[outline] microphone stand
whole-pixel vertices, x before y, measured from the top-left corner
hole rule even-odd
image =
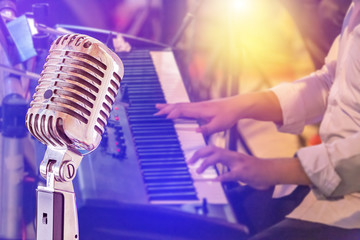
[[[43,160],[40,166],[40,173],[46,180],[46,186],[39,185],[37,189],[36,232],[36,240],[78,240],[79,236],[78,221],[74,190],[72,182],[76,174],[76,171],[82,159],[82,155],[68,149],[53,149],[48,146]],[[1,142],[2,152],[0,162],[0,189],[1,193],[0,198],[0,239],[6,239],[19,240],[24,238],[23,231],[25,227],[23,222],[22,209],[24,168],[23,149],[23,145],[21,139],[27,135],[26,127],[19,130],[20,125],[25,117],[27,106],[20,87],[14,90],[22,93],[19,94],[14,93],[6,94],[3,103],[3,137]],[[19,76],[23,76],[33,79],[38,80],[40,75],[30,72],[21,70],[5,65],[3,59],[0,59],[0,70],[6,71]],[[2,24],[3,28],[0,29],[0,50],[4,47],[7,53],[9,45],[5,35],[6,29]],[[53,34],[64,34],[64,31],[58,31],[39,24],[36,25],[42,32],[49,32]],[[12,16],[0,14],[0,22],[3,23],[3,19],[12,19]],[[15,81],[0,79],[12,86]],[[14,110],[16,106],[24,107],[23,111]],[[22,117],[17,116],[23,112]],[[8,54],[9,58],[13,54]]]
[[[174,49],[179,41],[180,41],[185,31],[190,24],[193,20],[197,14],[204,0],[199,0],[193,8],[188,12],[186,14],[181,24],[181,25],[175,34],[175,36],[171,39],[170,46]]]
[[[27,106],[26,102],[21,95],[13,93],[6,96],[2,102],[2,132],[0,138],[1,138],[0,171],[0,226],[0,239],[5,239],[20,240],[22,233],[25,228],[22,203],[23,199],[23,193],[24,185],[23,181],[24,175],[24,142],[27,135],[26,127],[21,120],[25,117]]]
[[[24,142],[27,135],[27,130],[22,120],[25,116],[27,108],[27,104],[22,95],[21,87],[19,84],[19,80],[10,75],[8,76],[0,70],[0,85],[2,88],[0,94],[2,109],[1,108],[2,116],[0,142],[0,193],[0,239],[7,239],[20,240],[25,229],[25,225],[22,205],[24,186],[23,180],[24,176]],[[16,56],[14,47],[7,37],[5,23],[3,19],[5,16],[9,18],[14,18],[16,10],[15,1],[7,0],[5,1],[0,1],[0,52],[0,64],[8,64],[14,60],[9,58]]]
[[[67,149],[54,149],[48,146],[43,160],[40,166],[40,173],[46,180],[46,186],[38,186],[37,191],[37,216],[36,221],[37,225],[36,234],[36,240],[79,240],[79,235],[77,209],[75,199],[75,195],[72,181],[76,174],[77,169],[82,159],[82,155]]]

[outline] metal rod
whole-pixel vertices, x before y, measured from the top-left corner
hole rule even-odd
[[[41,76],[38,74],[32,72],[16,69],[12,67],[7,66],[3,64],[0,64],[0,69],[10,73],[16,74],[22,76],[27,77],[31,79],[37,80],[40,79]]]

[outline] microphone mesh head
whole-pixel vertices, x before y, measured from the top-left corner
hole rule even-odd
[[[86,35],[74,34],[69,34],[60,37],[52,43],[50,50],[30,106],[26,116],[26,124],[31,134],[41,142],[49,147],[61,149],[65,148],[85,154],[95,149],[99,144],[108,119],[124,73],[123,65],[119,57],[99,41]]]

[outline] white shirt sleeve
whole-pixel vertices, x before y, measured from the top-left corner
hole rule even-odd
[[[359,149],[360,137],[360,131],[345,138],[339,139],[330,143],[323,143],[319,145],[303,148],[298,151],[297,154],[303,167],[313,184],[313,189],[317,197],[341,197],[347,194],[360,191],[360,153]]]
[[[281,106],[283,117],[283,124],[277,126],[279,131],[297,134],[301,133],[305,125],[322,121],[327,106],[329,93],[335,77],[337,51],[339,38],[337,38],[334,43],[327,57],[326,62],[322,69],[317,71],[311,75],[291,83],[284,83],[271,89],[275,93],[279,100]],[[334,167],[330,158],[331,152],[330,148],[324,144],[300,149],[297,153],[304,170],[313,183],[313,189],[318,198],[321,198],[333,196],[335,190],[342,180]]]
[[[279,131],[297,134],[301,133],[305,125],[315,123],[321,121],[327,105],[327,98],[334,79],[336,64],[336,57],[338,48],[339,36],[333,44],[326,59],[326,63],[323,68],[308,76],[291,83],[283,83],[271,89],[277,96],[281,106],[283,117],[283,124],[277,126]]]

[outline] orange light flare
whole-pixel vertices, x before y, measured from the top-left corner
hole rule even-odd
[[[230,37],[234,44],[230,45],[234,48],[231,52],[240,56],[242,64],[255,65],[265,73],[272,76],[279,76],[286,75],[291,78],[304,75],[313,70],[312,62],[305,48],[301,37],[288,12],[284,9],[282,5],[276,1],[260,0],[229,0],[229,27]],[[240,61],[235,58],[234,61]]]
[[[221,85],[229,71],[235,71],[235,74],[239,73],[239,82],[250,84],[249,87],[258,85],[257,80],[261,81],[263,76],[270,80],[271,84],[275,85],[283,81],[291,81],[308,74],[314,70],[312,62],[297,28],[288,12],[278,1],[260,0],[206,0],[197,17],[192,34],[194,52],[192,58],[192,69],[193,77],[203,85],[209,84],[209,71],[220,82],[212,81],[212,85]]]

